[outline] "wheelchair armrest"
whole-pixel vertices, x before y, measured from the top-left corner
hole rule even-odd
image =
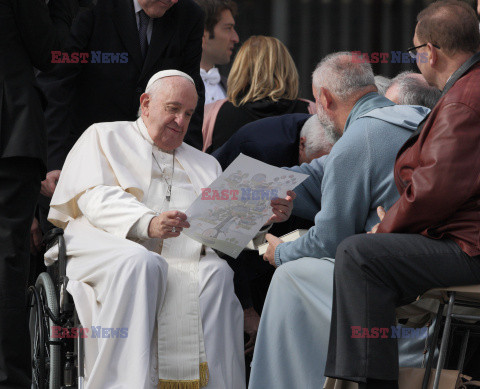
[[[66,263],[67,259],[66,252],[66,247],[64,237],[64,232],[62,228],[53,228],[44,235],[43,241],[45,244],[47,250],[51,248],[53,245],[58,244],[58,259],[57,263],[58,267],[58,276],[61,278],[66,276]]]
[[[43,243],[47,246],[51,246],[57,238],[58,236],[63,235],[64,232],[62,228],[53,228],[46,233],[43,238]]]

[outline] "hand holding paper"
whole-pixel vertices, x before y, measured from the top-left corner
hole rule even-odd
[[[294,191],[288,190],[286,198],[280,198],[272,199],[270,203],[272,207],[273,214],[270,218],[266,223],[266,225],[273,223],[277,223],[286,221],[290,216],[292,212],[293,208],[293,200],[297,197]]]
[[[223,252],[235,259],[265,223],[279,222],[287,220],[292,211],[295,194],[291,191],[309,176],[289,171],[272,166],[241,154],[208,188],[202,188],[202,193],[193,203],[186,212],[191,227],[182,233],[208,246]]]

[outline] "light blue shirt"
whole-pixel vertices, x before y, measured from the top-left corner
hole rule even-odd
[[[278,244],[275,253],[275,262],[277,266],[302,257],[334,258],[338,244],[348,236],[368,231],[379,222],[376,210],[378,206],[390,208],[399,196],[393,177],[393,171],[396,154],[418,125],[431,110],[418,106],[396,105],[389,100],[375,93],[369,93],[358,100],[348,116],[343,135],[334,146],[329,155],[289,169],[311,176],[295,189],[297,197],[294,203],[294,214],[311,220],[314,216],[315,225],[304,235],[295,241]]]

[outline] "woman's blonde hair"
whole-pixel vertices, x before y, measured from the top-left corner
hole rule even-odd
[[[252,36],[240,47],[233,64],[228,78],[227,87],[228,100],[236,106],[266,98],[276,101],[282,98],[292,100],[296,99],[298,95],[299,79],[298,72],[291,56],[284,44],[275,38],[266,36]]]

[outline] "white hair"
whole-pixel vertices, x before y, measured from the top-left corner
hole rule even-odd
[[[378,91],[378,93],[384,96],[387,90],[391,85],[392,84],[392,80],[384,76],[380,75],[376,75],[374,78],[376,87],[377,87]]]
[[[153,99],[157,96],[159,91],[163,88],[168,88],[172,86],[170,86],[171,80],[172,76],[158,78],[152,82],[150,80],[146,88],[145,92],[149,95],[151,99]],[[137,114],[137,117],[140,117],[142,113],[141,106],[140,104]],[[179,77],[183,77],[183,76],[172,75],[174,76]],[[184,77],[184,78],[190,81],[190,80]],[[192,81],[193,85],[196,85],[193,83]]]
[[[321,125],[317,115],[313,115],[305,122],[302,128],[300,133],[300,137],[305,137],[306,140],[305,145],[305,153],[308,158],[320,152],[329,153],[333,145],[328,139],[325,133],[324,129]]]
[[[323,58],[316,68],[312,75],[312,84],[318,93],[322,87],[327,89],[343,100],[347,100],[360,89],[364,88],[371,85],[375,86],[374,76],[371,65],[367,61],[362,62],[358,60],[358,56],[349,52],[338,52],[330,54]]]
[[[166,83],[166,78],[161,78],[152,83],[146,87],[145,93],[149,94],[152,98],[157,95],[160,90],[165,87],[167,86],[163,85]]]
[[[150,97],[152,99],[157,95],[159,91],[163,86],[165,82],[165,78],[161,78],[146,87],[146,89],[144,93],[147,93]],[[139,109],[138,107],[137,117],[141,117],[142,113],[142,108],[140,103]]]
[[[404,71],[396,76],[392,81],[391,87],[398,88],[397,92],[398,98],[397,104],[404,105],[418,105],[433,109],[441,95],[441,91],[438,89],[429,85],[428,84],[421,74],[409,71]]]

